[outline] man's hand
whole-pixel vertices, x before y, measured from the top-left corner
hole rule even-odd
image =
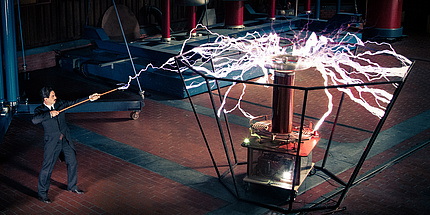
[[[50,111],[50,113],[52,118],[57,116],[59,113],[59,111],[55,110],[54,110]]]
[[[89,101],[94,101],[100,98],[100,95],[97,93],[93,93],[95,94],[90,95],[89,99],[91,100]]]

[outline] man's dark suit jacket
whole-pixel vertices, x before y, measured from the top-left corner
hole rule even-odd
[[[50,109],[43,104],[34,109],[34,114],[32,120],[33,123],[36,124],[42,123],[44,130],[44,140],[45,144],[57,144],[60,138],[61,134],[63,134],[70,146],[75,150],[73,142],[71,140],[70,131],[66,123],[65,116],[65,112],[61,112],[60,114],[55,117],[51,118]],[[55,110],[59,111],[69,106],[85,100],[86,98],[80,99],[73,101],[69,101],[57,100],[54,106]]]

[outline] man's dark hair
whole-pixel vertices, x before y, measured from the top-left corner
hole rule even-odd
[[[44,100],[44,98],[49,98],[51,90],[52,91],[53,91],[52,87],[43,87],[40,91],[40,95],[42,99],[43,102]]]

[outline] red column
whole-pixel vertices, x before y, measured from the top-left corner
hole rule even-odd
[[[243,16],[244,2],[240,0],[239,1],[225,0],[225,11],[226,9],[225,18],[225,27],[230,28],[242,28],[244,27],[243,22]]]
[[[305,0],[305,3],[304,8],[306,14],[307,12],[307,14],[311,13],[311,0]]]
[[[367,21],[366,25],[370,27],[385,29],[396,29],[401,27],[401,20],[402,8],[403,0],[380,0],[376,1],[368,1],[368,8]]]
[[[165,41],[170,41],[171,37],[170,39],[170,0],[163,0],[162,9],[162,40]]]
[[[187,6],[186,8],[186,12],[188,16],[188,32],[190,32],[191,32],[192,37],[196,35],[195,30],[191,31],[191,30],[195,28],[196,24],[196,17],[195,19],[196,11],[196,7],[194,6]]]
[[[275,16],[276,10],[275,4],[276,0],[269,0],[268,16],[268,19],[271,20],[275,20]]]

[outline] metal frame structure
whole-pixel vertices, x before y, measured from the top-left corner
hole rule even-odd
[[[187,95],[210,156],[217,175],[220,182],[239,200],[284,213],[291,213],[322,210],[338,210],[348,191],[355,183],[360,170],[370,151],[403,87],[405,82],[413,67],[414,61],[409,67],[404,77],[399,80],[393,81],[375,82],[356,84],[335,85],[329,86],[306,87],[290,86],[276,84],[262,83],[240,80],[236,80],[225,78],[217,78],[206,75],[179,59],[183,56],[179,55],[175,59],[179,74],[186,89],[186,84],[183,76],[180,70],[180,65],[184,65],[189,69],[204,78],[208,91],[209,98],[210,98],[216,121],[229,167],[224,173],[220,173],[219,169],[216,163],[197,112],[191,97],[187,89]],[[267,204],[241,197],[239,193],[237,179],[234,170],[238,165],[246,164],[246,162],[239,162],[236,154],[228,121],[227,114],[222,110],[226,126],[224,130],[221,123],[221,119],[217,114],[217,109],[215,105],[215,101],[210,82],[214,82],[216,89],[219,94],[221,101],[223,96],[220,90],[219,81],[223,81],[235,83],[241,83],[265,86],[274,87],[283,87],[304,91],[301,117],[300,122],[299,143],[302,142],[302,135],[309,91],[319,90],[341,88],[347,88],[361,86],[396,84],[397,88],[394,91],[392,99],[386,107],[385,113],[378,123],[374,130],[370,139],[362,153],[348,181],[344,182],[333,173],[326,169],[325,167],[329,152],[332,139],[340,112],[344,97],[344,93],[342,93],[339,105],[332,128],[329,141],[327,145],[323,161],[321,166],[314,166],[315,170],[319,170],[343,186],[339,192],[340,196],[335,204],[326,206],[319,206],[322,202],[316,204],[309,207],[305,207],[294,209],[293,204],[296,196],[296,192],[291,192],[288,200],[288,207],[286,208],[271,204]],[[233,181],[234,189],[232,189],[222,180],[230,173]],[[234,159],[232,161],[228,147],[227,139],[224,133],[227,133]],[[298,144],[296,159],[296,164],[299,159],[300,144]],[[299,165],[294,165],[296,173]],[[293,186],[297,179],[293,176]],[[214,71],[214,66],[211,58],[211,66]],[[334,195],[329,198],[334,198]]]

